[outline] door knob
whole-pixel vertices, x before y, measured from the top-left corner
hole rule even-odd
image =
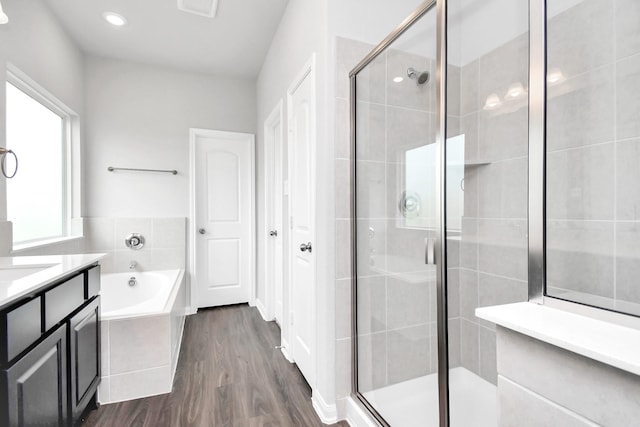
[[[200,228],[198,231],[199,233],[203,235],[206,234],[206,230],[204,228]]]
[[[310,254],[312,251],[312,246],[311,242],[306,243],[308,244],[304,244],[304,243],[300,245],[300,250],[303,252],[308,251]]]
[[[269,232],[269,235],[273,237],[277,237],[278,233],[277,230],[273,230]]]

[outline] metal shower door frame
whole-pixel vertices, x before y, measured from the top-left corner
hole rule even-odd
[[[446,226],[446,162],[447,52],[448,27],[447,16],[448,0],[427,0],[362,60],[350,73],[351,176],[352,242],[352,371],[352,396],[359,402],[384,426],[389,426],[386,422],[357,390],[357,286],[356,255],[355,246],[357,241],[356,212],[356,149],[356,75],[435,6],[437,14],[436,37],[437,41],[436,70],[436,148],[437,152],[436,179],[437,211],[436,215],[437,303],[439,418],[441,427],[448,427],[450,423],[449,402],[448,326],[447,305]],[[528,182],[528,301],[536,304],[553,303],[555,298],[546,298],[546,112],[547,89],[546,82],[547,0],[529,0],[529,77]]]
[[[436,246],[435,251],[436,263],[438,363],[439,426],[449,427],[449,378],[447,291],[445,286],[447,278],[446,248],[446,125],[447,49],[447,0],[427,0],[382,41],[350,72],[350,106],[351,170],[351,232],[352,250],[351,255],[352,337],[352,397],[369,411],[382,426],[389,426],[386,421],[358,390],[357,306],[357,253],[356,249],[357,235],[356,174],[357,170],[356,153],[356,110],[357,106],[356,79],[358,74],[427,13],[435,8],[437,13],[436,40],[437,49],[436,56],[436,201]]]

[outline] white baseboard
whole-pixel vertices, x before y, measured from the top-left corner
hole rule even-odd
[[[351,397],[346,398],[346,420],[349,425],[353,427],[380,427],[380,424],[371,416],[364,410],[362,406]]]
[[[331,405],[327,403],[321,395],[317,392],[313,392],[312,397],[312,405],[317,414],[321,420],[325,424],[333,424],[339,421],[338,417],[337,408],[336,404]]]
[[[284,356],[288,362],[289,361],[291,363],[295,363],[294,359],[288,351],[288,343],[283,339],[281,339],[281,351]]]
[[[263,303],[258,299],[256,299],[255,302],[255,306],[258,310],[263,320],[268,321],[274,320],[267,317],[267,311]]]

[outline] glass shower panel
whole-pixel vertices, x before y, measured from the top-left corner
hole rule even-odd
[[[498,425],[496,343],[495,326],[475,316],[475,308],[528,300],[527,279],[528,109],[527,86],[528,82],[529,44],[528,0],[493,1],[481,0],[449,0],[448,5],[448,29],[446,171],[446,208],[448,317],[450,425],[454,427],[493,427]]]
[[[614,6],[611,2],[592,0],[575,1],[563,0],[549,0],[547,18],[547,135],[546,143],[547,181],[546,195],[547,269],[547,295],[567,300],[633,314],[640,315],[640,191],[640,60],[640,16],[636,0],[618,0]]]
[[[436,221],[435,83],[436,13],[432,9],[356,76],[356,288],[357,388],[359,393],[388,424],[401,427],[438,425],[437,341],[436,314],[436,266],[425,264],[425,252],[428,239],[435,237]]]

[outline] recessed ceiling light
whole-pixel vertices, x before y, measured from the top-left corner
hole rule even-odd
[[[104,13],[103,14],[103,18],[109,23],[115,26],[120,27],[126,25],[127,21],[123,16],[116,13],[110,12],[106,12]]]
[[[393,82],[398,83],[402,82],[404,80],[403,77],[399,76],[394,78],[393,77]]]

